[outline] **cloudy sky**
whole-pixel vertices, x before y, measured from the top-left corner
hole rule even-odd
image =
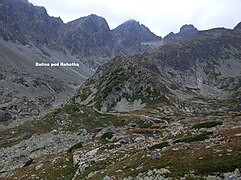
[[[75,19],[92,14],[96,14],[105,18],[112,29],[129,19],[134,19],[147,26],[153,32],[160,36],[164,36],[170,32],[178,32],[181,26],[185,24],[192,24],[200,30],[213,28],[214,27],[222,27],[233,28],[237,23],[241,21],[241,0],[119,0],[47,0],[28,0],[35,5],[44,6],[51,16],[61,17],[64,22],[68,22]]]

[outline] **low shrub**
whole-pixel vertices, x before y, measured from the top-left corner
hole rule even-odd
[[[192,127],[192,129],[197,129],[206,128],[210,128],[220,125],[224,124],[220,121],[208,121],[210,122],[205,122],[197,124]]]
[[[162,149],[164,147],[170,146],[169,145],[169,143],[167,142],[161,142],[163,143],[152,145],[154,146],[148,147],[149,150]]]
[[[108,132],[104,133],[101,137],[103,139],[110,139],[114,136],[114,132]]]
[[[175,141],[174,143],[183,142],[187,143],[199,141],[202,141],[209,138],[209,135],[214,134],[211,132],[204,132],[202,133],[197,135],[185,137],[181,139]]]
[[[79,143],[78,143],[72,146],[67,152],[71,152],[76,149],[82,148],[83,146],[81,142]]]
[[[25,164],[23,167],[26,167],[31,165],[33,161],[33,159],[29,159]]]

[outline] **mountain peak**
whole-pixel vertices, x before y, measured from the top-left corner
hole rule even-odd
[[[92,20],[96,22],[97,21],[105,21],[107,23],[105,19],[105,18],[102,17],[95,14],[91,14],[83,17],[81,17],[68,23],[66,24],[75,24],[75,25],[83,22],[87,20]]]
[[[99,19],[104,19],[104,18],[95,14],[91,14],[87,16],[84,17],[86,18]]]
[[[142,25],[139,23],[140,22],[133,19],[130,19],[126,21],[117,27],[127,27],[125,26],[130,27],[138,27]]]
[[[190,24],[186,24],[181,27],[179,32],[175,34],[172,32],[168,34],[168,35],[164,37],[164,41],[167,42],[171,42],[181,40],[185,40],[190,39],[194,37],[195,37],[198,32],[198,29],[193,26],[195,25]]]
[[[129,19],[125,22],[139,22],[134,19]]]
[[[197,30],[197,28],[196,28],[191,24],[187,24],[183,25],[180,29],[180,32],[193,30]]]
[[[138,20],[137,22],[135,19],[130,19],[124,22],[125,23],[136,23],[140,24]]]

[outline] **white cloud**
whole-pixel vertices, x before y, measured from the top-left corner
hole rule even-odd
[[[165,35],[172,31],[177,32],[183,24],[194,24],[199,29],[207,29],[219,26],[224,26],[232,29],[241,19],[241,0],[162,0],[123,0],[119,1],[103,0],[51,0],[28,0],[36,5],[40,5],[45,7],[50,15],[60,17],[66,22],[91,14],[96,14],[104,17],[112,28],[113,28],[125,21],[129,19],[135,19],[147,26],[151,30],[158,35]]]

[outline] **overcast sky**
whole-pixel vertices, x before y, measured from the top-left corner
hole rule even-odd
[[[233,28],[237,23],[241,21],[241,0],[119,0],[47,0],[28,0],[35,5],[44,6],[47,10],[49,15],[59,17],[61,17],[64,22],[68,22],[78,18],[92,14],[96,14],[105,18],[112,29],[129,19],[134,19],[148,27],[151,31],[160,36],[164,36],[170,32],[178,32],[181,26],[185,24],[192,24],[200,30],[213,28],[214,27],[222,27]]]

